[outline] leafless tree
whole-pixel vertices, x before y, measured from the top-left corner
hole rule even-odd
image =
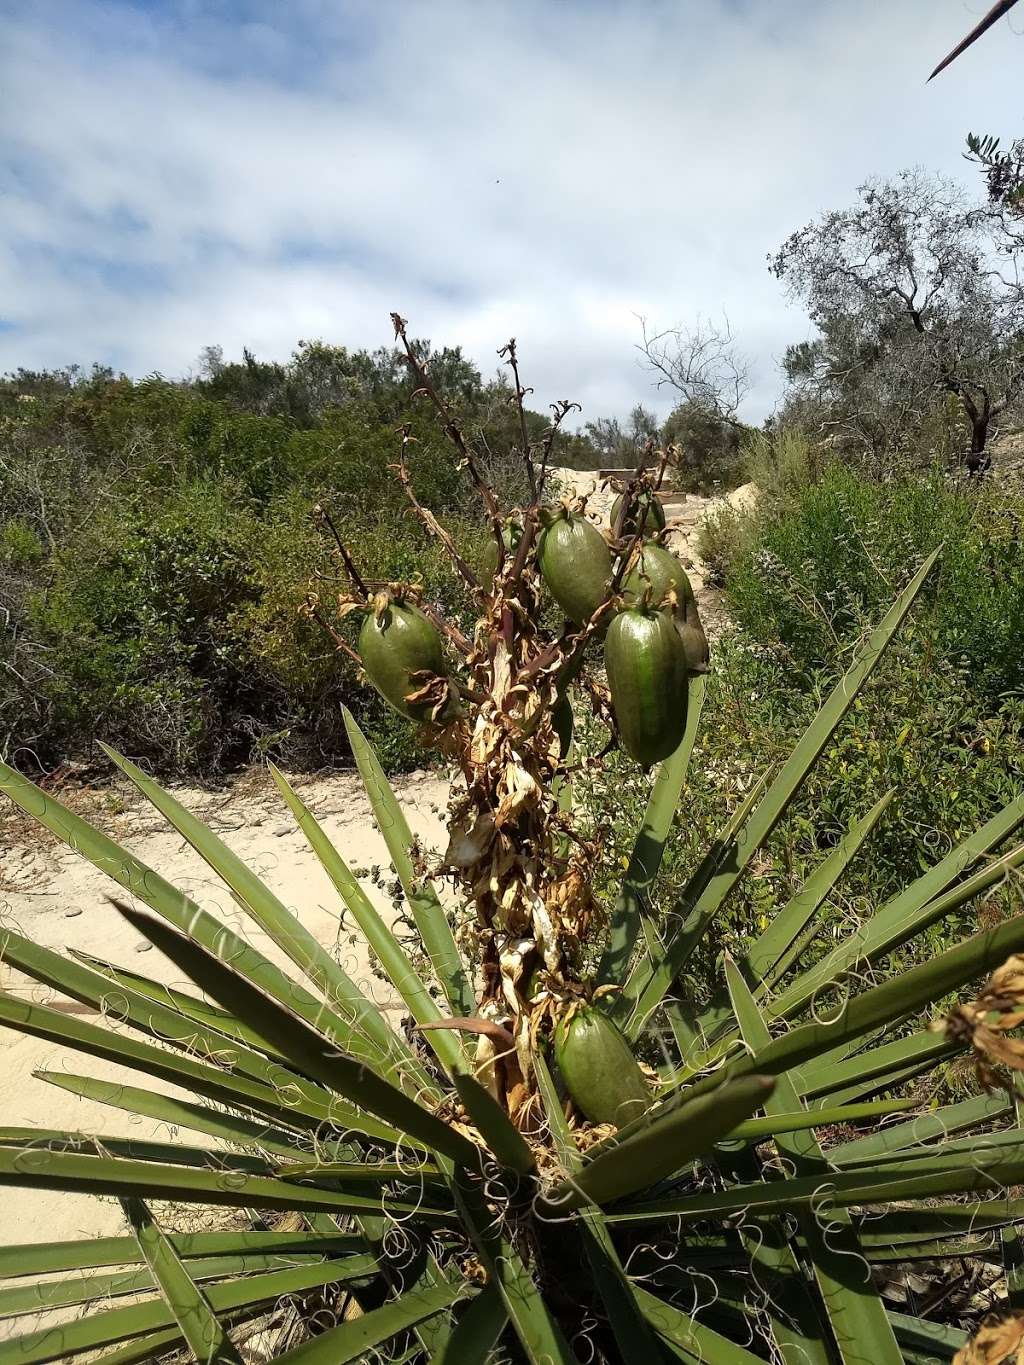
[[[720,324],[699,315],[692,326],[679,325],[659,331],[651,330],[646,318],[641,317],[642,340],[638,347],[646,365],[656,376],[655,385],[660,389],[667,387],[675,391],[683,402],[690,403],[728,423],[739,426],[737,412],[749,389],[750,367],[748,359],[740,352],[727,317]]]
[[[867,394],[875,394],[874,412],[885,407],[902,422],[911,422],[945,393],[956,397],[967,425],[967,466],[972,472],[988,464],[988,443],[1001,415],[1018,402],[1024,388],[1024,322],[1019,291],[1011,287],[984,208],[969,203],[959,186],[937,175],[911,169],[888,181],[873,180],[860,187],[854,207],[831,211],[791,235],[769,262],[772,272],[787,284],[790,297],[804,302],[820,334],[805,374],[838,424],[862,418]]]

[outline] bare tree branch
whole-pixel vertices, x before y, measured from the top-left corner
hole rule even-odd
[[[412,440],[407,427],[402,427],[400,462],[389,467],[395,472],[414,513],[429,533],[441,543],[448,554],[453,566],[476,601],[482,604],[486,598],[481,585],[470,567],[460,554],[451,535],[437,520],[433,513],[420,503],[413,488],[407,465],[407,449]]]
[[[820,334],[815,342],[789,349],[785,367],[799,389],[816,397],[840,428],[862,432],[867,449],[882,460],[911,444],[943,393],[956,397],[966,424],[964,448],[968,469],[980,467],[990,435],[990,420],[1017,391],[1024,355],[1021,297],[992,267],[1000,253],[1015,264],[1015,253],[996,237],[991,213],[971,202],[955,182],[915,169],[886,180],[873,179],[859,187],[857,201],[846,209],[829,211],[796,232],[770,258],[770,270],[787,285],[789,296],[803,302]]]
[[[522,454],[525,464],[532,501],[537,499],[538,492],[537,480],[532,455],[532,449],[529,437],[525,410],[523,400],[526,394],[532,391],[522,386],[519,373],[515,338],[513,337],[498,353],[500,357],[505,358],[513,373],[515,385],[515,399],[519,418]]]
[[[642,342],[637,344],[647,366],[657,376],[655,383],[659,389],[668,387],[676,391],[684,402],[693,403],[733,425],[740,425],[736,414],[751,385],[749,360],[738,350],[727,315],[723,316],[723,322],[719,324],[699,316],[692,327],[677,326],[659,331],[649,331],[647,319],[640,316]]]
[[[457,420],[435,388],[422,361],[418,358],[408,339],[406,320],[393,311],[391,317],[397,339],[401,341],[406,362],[417,384],[417,392],[427,396],[442,420],[446,434],[461,457],[462,462],[479,494],[491,523],[497,546],[499,568],[504,556],[504,544],[500,511],[494,492],[483,477],[475,456]]]

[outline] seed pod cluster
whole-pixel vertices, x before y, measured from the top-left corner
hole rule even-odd
[[[613,710],[623,750],[645,768],[668,757],[680,743],[686,724],[689,674],[707,670],[707,646],[689,579],[680,561],[656,540],[647,540],[626,574],[605,627],[605,661]],[[438,715],[438,690],[429,688],[430,679],[447,677],[439,631],[416,605],[395,594],[376,598],[359,634],[358,649],[367,677],[382,696],[404,717],[422,722]],[[579,627],[590,621],[608,599],[613,575],[613,556],[606,537],[583,516],[564,505],[542,513],[543,526],[537,544],[537,564],[544,583],[567,618]],[[657,495],[647,491],[625,519],[657,534],[666,523]],[[559,686],[554,724],[563,757],[571,743],[572,715],[566,692],[569,676]],[[522,533],[521,524],[510,519],[502,532],[507,553],[513,552]],[[493,575],[498,559],[495,545],[484,568]],[[622,509],[623,493],[613,509],[613,525]]]
[[[605,659],[612,704],[623,749],[643,767],[663,760],[676,749],[685,731],[689,674],[707,671],[707,645],[688,575],[676,556],[655,540],[646,540],[622,583],[620,607],[606,628]],[[612,573],[612,555],[605,538],[592,523],[564,507],[550,514],[538,546],[538,562],[545,584],[570,620],[582,626],[607,599]],[[664,510],[655,493],[646,489],[624,518],[623,538],[635,535],[639,524],[647,535],[657,535],[665,526]],[[611,513],[612,527],[617,524],[627,494],[619,494]]]

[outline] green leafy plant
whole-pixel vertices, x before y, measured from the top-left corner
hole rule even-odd
[[[723,567],[732,615],[755,639],[780,646],[798,668],[807,673],[842,658],[863,621],[882,611],[902,568],[940,540],[945,544],[942,561],[921,616],[928,629],[921,633],[947,669],[964,671],[969,689],[992,706],[1024,689],[1024,666],[1017,643],[1024,628],[1024,542],[1020,529],[1024,503],[1014,487],[953,488],[938,474],[880,484],[834,462],[798,490],[780,490],[760,517],[756,509],[746,516],[746,534],[734,534]]]
[[[22,809],[112,877],[130,898],[117,908],[193,985],[186,992],[85,954],[58,955],[6,930],[0,948],[10,966],[126,1026],[0,995],[0,1023],[175,1084],[189,1099],[61,1071],[42,1078],[92,1099],[210,1135],[216,1147],[0,1128],[0,1182],[118,1196],[130,1229],[124,1238],[0,1248],[0,1311],[12,1316],[131,1295],[131,1301],[13,1336],[3,1358],[23,1365],[90,1354],[109,1365],[153,1358],[184,1344],[197,1360],[236,1361],[233,1333],[283,1296],[311,1304],[309,1336],[277,1357],[306,1365],[368,1359],[561,1362],[899,1361],[951,1356],[966,1334],[939,1322],[888,1311],[872,1270],[891,1261],[992,1253],[981,1233],[999,1228],[1009,1249],[1024,1205],[1000,1192],[1024,1180],[1024,1143],[1012,1101],[995,1092],[883,1127],[908,1101],[880,1096],[966,1047],[985,1048],[986,1001],[999,997],[1003,1055],[1015,1020],[997,986],[947,1031],[906,1032],[906,1022],[1024,950],[1024,913],[969,937],[896,977],[860,987],[861,973],[1022,865],[1022,796],[880,906],[864,928],[803,969],[804,933],[885,810],[866,810],[741,957],[724,959],[714,999],[698,1013],[682,988],[698,947],[796,797],[913,607],[937,556],[929,556],[896,598],[778,771],[760,780],[689,875],[670,932],[652,923],[649,900],[694,751],[706,685],[703,673],[640,677],[658,704],[686,714],[676,746],[660,765],[618,896],[607,911],[592,894],[593,849],[574,829],[570,788],[581,759],[553,720],[571,687],[585,693],[615,732],[617,695],[586,669],[586,645],[624,605],[617,589],[642,552],[643,525],[625,537],[621,528],[663,473],[639,469],[606,536],[613,567],[606,597],[587,619],[548,639],[537,618],[545,578],[535,564],[549,436],[522,445],[531,491],[514,554],[505,546],[506,522],[463,436],[410,347],[417,385],[438,407],[480,492],[498,547],[494,581],[481,583],[442,526],[432,526],[482,613],[470,640],[411,585],[370,586],[338,538],[350,593],[342,603],[385,637],[397,602],[414,619],[418,654],[397,704],[425,716],[428,736],[459,763],[464,784],[443,863],[430,868],[368,743],[348,717],[352,748],[418,934],[419,952],[408,953],[286,778],[273,770],[282,797],[413,1020],[410,1044],[297,918],[215,834],[130,760],[108,750],[111,760],[204,860],[294,970],[286,971],[139,860],[6,766],[0,786]],[[248,1209],[254,1225],[236,1232],[164,1233],[150,1205],[159,1200]],[[643,590],[643,611],[685,625],[673,587],[659,601]],[[368,677],[394,691],[394,661],[366,660]],[[446,652],[418,649],[433,627]],[[309,611],[346,642],[317,601]]]

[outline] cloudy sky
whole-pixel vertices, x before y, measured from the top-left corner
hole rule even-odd
[[[635,357],[639,314],[662,326],[725,310],[755,369],[747,417],[768,413],[780,389],[778,359],[787,343],[807,335],[807,324],[766,272],[765,254],[820,209],[845,203],[862,179],[917,163],[972,180],[960,153],[967,130],[1018,134],[1024,43],[1005,22],[929,86],[925,74],[988,5],[988,0],[280,0],[0,0],[0,369],[103,361],[133,374],[186,374],[206,344],[283,359],[302,337],[373,347],[389,340],[388,311],[397,308],[436,343],[461,343],[489,374],[499,346],[514,333],[538,403],[573,396],[593,415],[626,412],[637,400],[665,409]]]

